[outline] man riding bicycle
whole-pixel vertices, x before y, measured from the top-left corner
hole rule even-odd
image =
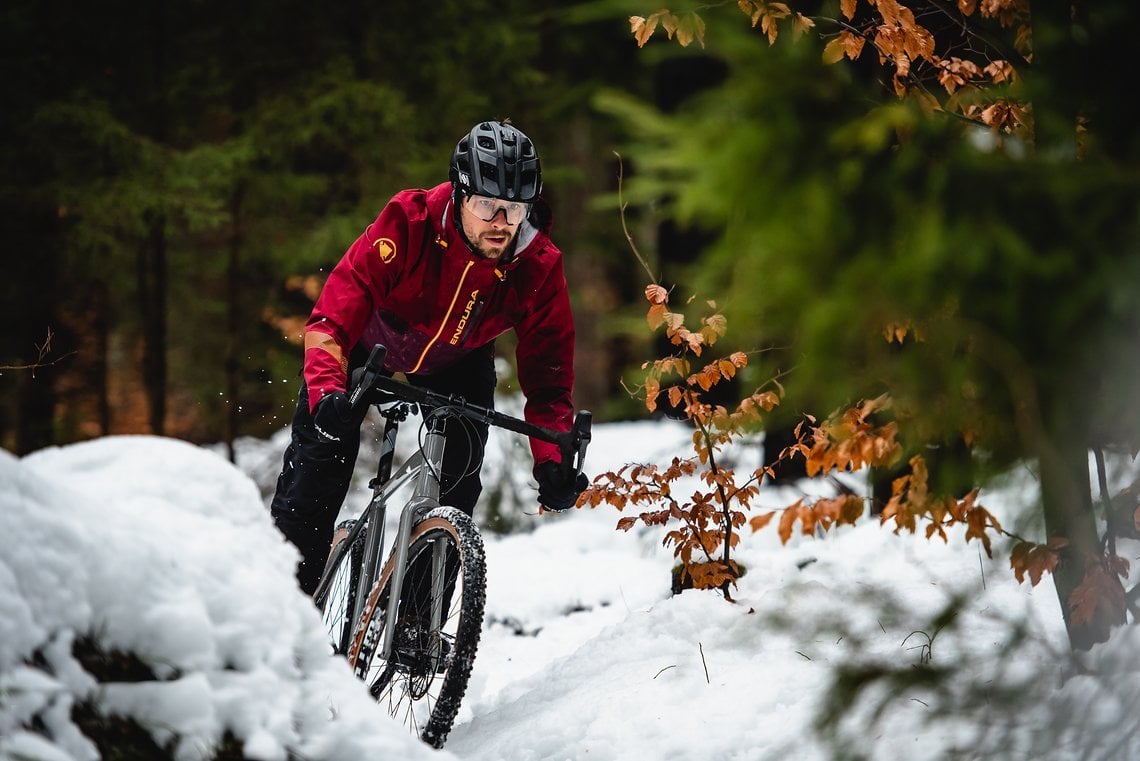
[[[303,591],[313,594],[327,556],[337,514],[346,495],[357,455],[361,414],[350,407],[346,390],[353,369],[363,364],[370,346],[386,345],[385,371],[405,373],[410,383],[492,408],[495,388],[494,339],[512,328],[516,332],[518,376],[525,398],[526,421],[562,432],[572,428],[574,327],[560,253],[549,237],[551,214],[543,199],[540,161],[531,139],[510,124],[493,121],[476,124],[455,146],[450,164],[450,181],[428,190],[414,189],[398,192],[350,247],[330,274],[306,325],[303,381],[271,509],[277,527],[302,553],[296,576]],[[488,425],[449,419],[441,481],[441,501],[471,514],[482,489],[479,473]],[[571,508],[584,487],[584,475],[575,480],[558,467],[561,455],[555,445],[531,439],[539,504],[556,511]]]

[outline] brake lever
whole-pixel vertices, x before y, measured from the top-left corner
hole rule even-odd
[[[572,459],[575,464],[575,478],[582,473],[587,449],[592,437],[592,413],[582,409],[576,414],[573,426],[574,439],[577,443],[577,449]]]
[[[381,344],[376,344],[370,353],[359,383],[351,391],[349,397],[350,409],[357,410],[362,401],[377,379],[382,373],[387,351],[386,347]]]

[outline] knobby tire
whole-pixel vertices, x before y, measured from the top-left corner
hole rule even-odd
[[[347,652],[352,631],[351,615],[354,609],[362,566],[364,546],[364,531],[357,536],[351,547],[343,550],[342,546],[356,520],[347,520],[337,526],[329,562],[336,562],[331,581],[323,594],[313,601],[321,611],[330,644],[336,654],[343,655]]]
[[[412,588],[418,574],[411,572],[418,558],[430,558],[433,541],[442,540],[449,551],[449,567],[459,560],[455,581],[439,632],[425,634],[415,642],[420,648],[419,665],[407,663],[418,659],[394,652],[392,660],[386,663],[379,653],[396,557],[394,551],[384,566],[366,602],[347,658],[357,677],[364,680],[374,698],[394,717],[408,725],[409,729],[432,747],[441,748],[445,743],[466,690],[481,632],[485,603],[485,559],[482,539],[473,520],[460,510],[450,507],[431,509],[413,529],[410,539],[406,579],[397,616],[397,630],[406,626],[405,620],[419,612],[409,600],[423,600],[430,595],[430,585],[422,584],[429,592],[417,595]],[[436,669],[427,665],[433,645],[437,652],[447,649],[446,656]],[[405,645],[404,652],[416,652],[415,646]]]

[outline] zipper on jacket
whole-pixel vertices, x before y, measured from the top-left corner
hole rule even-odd
[[[452,341],[452,345],[464,346],[479,324],[482,313],[486,304],[486,298],[478,298],[472,307],[467,317],[466,324],[462,327],[461,332]]]
[[[421,367],[428,352],[441,336],[447,324],[462,291],[466,276],[469,270],[475,262],[473,261],[468,261],[462,273],[450,304],[444,316],[438,331],[425,347],[415,366],[409,372],[413,374],[417,372]]]

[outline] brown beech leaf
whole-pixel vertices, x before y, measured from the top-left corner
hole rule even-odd
[[[1106,557],[1106,563],[1111,571],[1122,578],[1127,579],[1130,568],[1130,564],[1128,560],[1118,555],[1110,555]]]
[[[704,318],[705,323],[719,336],[721,336],[725,334],[727,327],[727,320],[724,315],[717,313]]]
[[[890,343],[894,343],[903,344],[908,331],[908,326],[904,324],[892,323],[888,323],[883,332],[884,338]]]
[[[755,533],[770,523],[771,523],[776,514],[774,513],[763,513],[765,514],[755,516],[749,519],[748,525],[752,527],[752,533]]]
[[[1042,545],[1024,541],[1017,543],[1010,552],[1010,565],[1018,582],[1022,582],[1028,573],[1031,585],[1036,586],[1044,574],[1053,572],[1059,560],[1059,551],[1065,544],[1064,540],[1055,540],[1048,545]]]
[[[662,286],[655,284],[651,284],[646,287],[645,292],[646,299],[652,304],[668,304],[668,291]]]
[[[787,544],[791,538],[795,522],[800,510],[803,506],[802,499],[792,505],[786,508],[781,516],[778,526],[778,534],[783,544]]]
[[[822,59],[825,64],[833,64],[837,63],[843,59],[845,52],[844,41],[840,38],[834,38],[826,44],[822,54]]]
[[[723,563],[718,561],[690,564],[686,569],[692,579],[694,588],[699,589],[715,589],[727,582],[735,582],[736,577],[732,570]]]
[[[848,31],[844,31],[840,36],[845,55],[852,60],[856,60],[860,56],[866,41],[863,36]]]
[[[659,14],[654,14],[647,18],[639,16],[631,16],[629,19],[632,33],[639,47],[643,47],[652,36],[658,23]]]
[[[705,23],[702,17],[695,12],[691,12],[679,19],[676,28],[676,36],[678,41],[683,47],[687,47],[695,39],[703,48],[705,44],[704,38],[705,34]]]
[[[651,412],[655,411],[657,406],[657,398],[660,392],[660,386],[659,381],[655,378],[647,378],[645,384],[646,397],[645,404],[648,410]]]
[[[798,12],[794,14],[793,23],[793,38],[797,39],[807,33],[815,24],[813,20]]]
[[[1106,568],[1103,563],[1093,562],[1086,567],[1085,577],[1072,593],[1069,599],[1071,609],[1072,623],[1077,626],[1087,625],[1097,620],[1105,620],[1114,625],[1123,624],[1126,618],[1127,598],[1125,591],[1118,578]]]
[[[752,395],[753,401],[766,411],[770,411],[779,405],[779,397],[775,392],[767,391]]]

